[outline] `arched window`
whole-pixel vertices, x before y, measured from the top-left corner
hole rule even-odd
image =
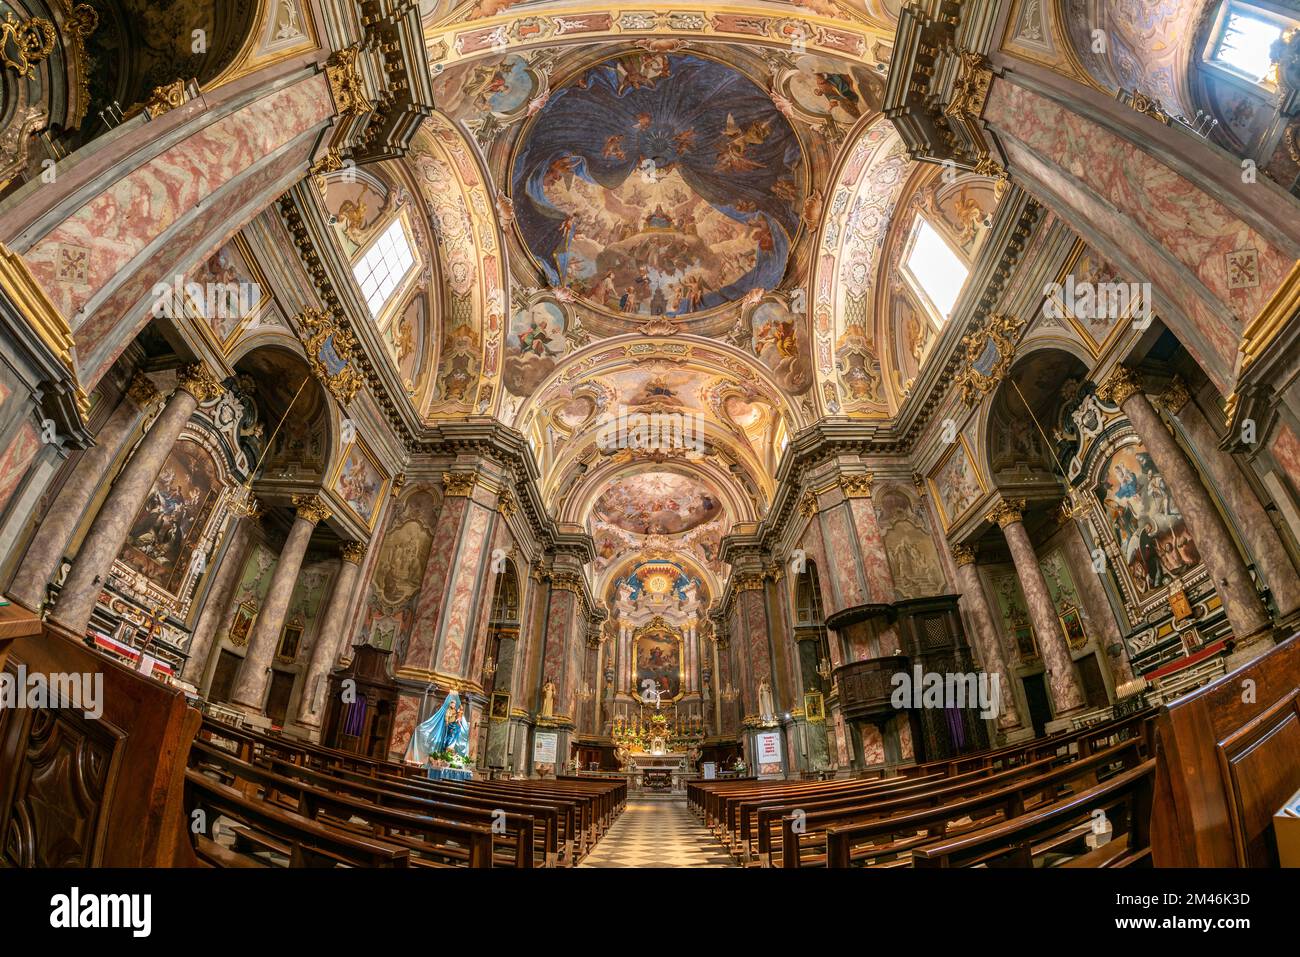
[[[905,276],[940,328],[944,325],[952,312],[968,277],[969,269],[962,258],[924,216],[917,215],[903,260]]]
[[[355,277],[374,319],[379,319],[393,294],[404,285],[405,279],[415,266],[415,256],[403,219],[399,214],[388,226],[357,261],[353,268]]]

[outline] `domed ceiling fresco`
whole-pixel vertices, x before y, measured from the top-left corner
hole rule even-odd
[[[898,276],[916,215],[924,214],[970,262],[995,204],[990,184],[964,174],[955,184],[921,176],[879,111],[898,1],[852,0],[841,9],[864,39],[853,49],[747,42],[735,36],[611,36],[560,44],[522,42],[536,31],[564,31],[587,15],[549,14],[542,4],[431,4],[425,38],[442,53],[432,66],[436,112],[418,143],[411,195],[433,210],[427,333],[417,341],[433,348],[416,371],[426,418],[471,408],[521,431],[538,461],[544,504],[558,520],[590,532],[598,555],[589,569],[602,587],[637,560],[686,561],[717,589],[729,570],[720,560],[722,540],[735,526],[758,523],[771,505],[780,458],[795,434],[825,415],[883,417],[896,414],[942,330]],[[487,18],[510,39],[509,48],[463,47],[452,24]],[[647,418],[690,439],[686,449],[624,441]],[[622,12],[619,30],[649,18],[676,23],[672,16]],[[365,198],[368,212],[386,208],[378,195]]]
[[[517,226],[526,246],[552,286],[567,287],[595,308],[628,315],[678,317],[733,303],[754,289],[774,289],[783,277],[800,225],[806,178],[801,148],[792,126],[764,90],[733,67],[698,55],[635,52],[598,63],[559,85],[519,140],[511,172],[511,194]]]

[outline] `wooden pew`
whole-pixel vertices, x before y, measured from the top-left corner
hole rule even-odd
[[[1036,859],[1044,852],[1063,853],[1085,842],[1096,812],[1103,811],[1113,829],[1110,841],[1093,850],[1079,850],[1063,867],[1122,867],[1151,865],[1149,822],[1156,762],[1150,759],[1083,792],[973,832],[913,849],[912,864],[916,867],[1033,867]],[[849,844],[844,835],[833,835],[829,852],[833,867],[848,866]]]
[[[1300,786],[1300,633],[1238,669],[1162,707],[1156,721],[1157,767],[1151,847],[1157,867],[1263,867],[1279,865],[1271,817]]]
[[[81,711],[64,708],[17,708],[0,710],[0,863],[23,867],[168,867],[189,852],[182,812],[186,754],[201,717],[188,705],[183,692],[142,675],[102,655],[59,627],[47,623],[37,632],[27,631],[11,639],[4,667],[15,679],[20,665],[30,674],[86,674],[102,676],[102,717],[88,720]]]
[[[406,847],[413,852],[410,864],[487,867],[504,861],[495,851],[498,841],[507,852],[504,862],[521,868],[532,865],[532,818],[502,820],[507,832],[494,835],[492,814],[425,801],[407,801],[404,806],[394,807],[290,778],[247,763],[205,742],[195,741],[192,752],[192,769],[216,777],[250,797],[256,797],[337,830],[364,834],[388,843]],[[485,860],[476,857],[476,850],[486,831],[489,854]]]
[[[193,769],[187,769],[184,778],[185,805],[189,811],[201,811],[208,821],[214,823],[221,817],[240,822],[248,834],[269,842],[287,855],[289,867],[409,867],[410,849],[361,835],[347,834],[257,798],[249,797],[237,789],[220,783]],[[198,833],[190,857],[179,862],[183,866],[260,866],[257,858],[226,847],[211,837]],[[476,852],[480,859],[490,853],[486,843],[481,843]]]
[[[805,866],[848,866],[855,860],[895,858],[927,842],[947,836],[957,829],[972,830],[993,819],[1006,820],[1057,800],[1063,790],[1073,794],[1097,785],[1099,776],[1117,764],[1126,770],[1142,764],[1140,741],[1130,740],[1098,753],[992,790],[967,795],[945,794],[937,805],[927,806],[923,796],[883,802],[863,807],[860,812],[846,810],[808,815],[802,826],[812,829],[811,838],[824,828],[826,854],[800,845],[806,835],[796,831],[794,814],[782,820],[782,866],[790,869]]]

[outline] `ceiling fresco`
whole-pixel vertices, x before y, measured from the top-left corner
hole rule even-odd
[[[675,535],[689,531],[721,514],[722,506],[719,493],[697,480],[674,472],[655,470],[640,473],[615,481],[597,500],[592,509],[593,518],[637,534]]]
[[[880,112],[899,0],[807,0],[766,18],[764,39],[745,39],[737,17],[719,12],[690,37],[686,14],[589,10],[557,2],[422,3],[437,109],[412,144],[403,176],[330,190],[328,203],[341,248],[352,259],[402,210],[422,221],[430,268],[415,294],[380,325],[382,334],[425,419],[490,414],[523,433],[539,465],[543,501],[556,520],[588,529],[596,545],[595,575],[606,576],[640,556],[678,557],[721,580],[720,543],[735,524],[761,521],[771,503],[781,454],[797,432],[824,415],[890,416],[898,411],[943,331],[899,274],[910,228],[922,214],[967,263],[974,260],[998,200],[992,182],[964,174],[952,182],[920,171]],[[628,435],[638,416],[678,417],[686,447],[647,446]],[[808,44],[789,32],[808,27]]]
[[[590,306],[624,314],[673,318],[733,303],[754,289],[771,289],[780,283],[800,228],[806,176],[795,131],[764,90],[733,67],[700,56],[637,51],[592,66],[555,89],[521,138],[511,169],[511,192],[515,221],[526,246],[551,285],[569,287]]]

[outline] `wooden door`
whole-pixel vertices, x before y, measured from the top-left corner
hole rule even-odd
[[[274,670],[266,705],[266,713],[274,725],[283,727],[287,713],[296,675],[291,672]]]
[[[208,699],[214,703],[225,703],[229,701],[233,690],[233,686],[243,660],[240,656],[227,649],[222,649],[220,653],[208,694]]]

